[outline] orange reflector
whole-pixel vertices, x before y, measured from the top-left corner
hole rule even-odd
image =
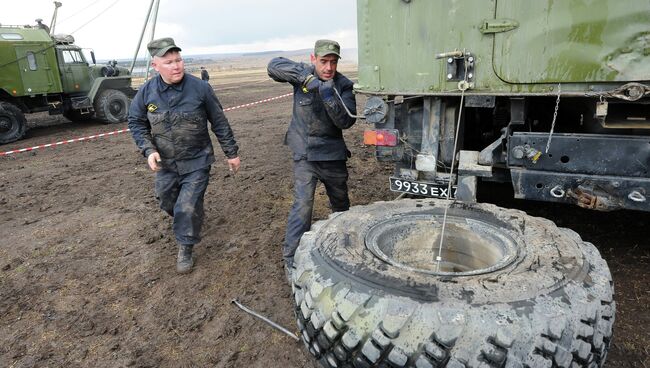
[[[394,129],[384,129],[380,130],[364,130],[364,145],[385,146],[396,146],[398,141],[398,131]]]
[[[365,130],[364,133],[364,144],[367,145],[376,145],[376,131],[372,130]]]

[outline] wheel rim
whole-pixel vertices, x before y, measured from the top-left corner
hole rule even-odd
[[[14,126],[12,119],[6,116],[0,115],[0,135],[5,135],[3,134],[11,133],[13,130]]]
[[[451,215],[447,216],[441,255],[440,268],[436,260],[440,242],[442,215],[431,215],[417,214],[384,221],[373,226],[368,233],[365,240],[366,246],[376,256],[391,265],[408,271],[434,275],[466,276],[487,273],[506,267],[517,258],[517,247],[515,241],[497,225],[486,221]]]
[[[108,107],[110,114],[117,117],[121,116],[121,115],[125,109],[125,107],[122,101],[118,100],[112,100]]]

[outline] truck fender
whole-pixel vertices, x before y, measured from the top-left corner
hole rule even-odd
[[[100,77],[95,79],[91,88],[88,94],[88,96],[94,105],[96,99],[99,95],[101,91],[108,89],[122,90],[127,96],[131,98],[135,95],[135,91],[131,87],[131,76],[120,76],[116,77]]]

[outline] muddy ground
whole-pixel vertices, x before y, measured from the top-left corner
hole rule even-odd
[[[128,134],[43,149],[0,158],[0,367],[316,367],[310,355],[300,344],[240,311],[230,303],[233,298],[295,331],[290,290],[283,273],[280,249],[292,196],[291,162],[288,149],[281,144],[290,117],[291,99],[287,98],[227,113],[241,148],[242,171],[233,177],[222,160],[213,166],[206,198],[206,220],[194,272],[181,277],[175,273],[176,247],[168,218],[158,208],[153,193],[153,177]],[[650,249],[646,225],[650,224],[650,214],[637,212],[598,213],[565,206],[514,200],[508,186],[483,186],[481,199],[553,219],[558,225],[572,228],[598,247],[611,267],[616,287],[617,316],[607,367],[650,367]],[[376,163],[372,151],[361,144],[363,122],[345,134],[353,156],[349,162],[351,202],[357,205],[396,197],[386,189],[390,167]],[[225,108],[291,92],[289,86],[271,82],[262,72],[250,72],[229,78],[213,74],[211,80]],[[24,140],[0,147],[3,151],[124,128],[126,123],[108,126],[96,122],[73,124],[60,117],[38,115],[29,117],[31,128]],[[315,219],[325,218],[329,212],[323,188],[318,188]]]

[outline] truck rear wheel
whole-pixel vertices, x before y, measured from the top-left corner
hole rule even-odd
[[[96,99],[94,105],[95,111],[95,115],[97,119],[107,123],[119,123],[127,120],[129,106],[130,102],[126,94],[121,91],[112,89],[108,89],[103,91],[102,91]]]
[[[604,363],[612,334],[615,309],[611,276],[607,265],[594,246],[569,229],[559,228],[549,220],[532,217],[518,210],[504,209],[489,204],[455,203],[448,210],[440,265],[437,260],[442,220],[447,202],[440,200],[402,200],[355,207],[346,212],[333,214],[328,220],[317,222],[303,237],[295,257],[292,284],[296,307],[295,311],[303,342],[323,367],[601,367]]]
[[[26,120],[22,111],[16,106],[7,102],[0,102],[0,144],[9,143],[20,139],[24,136],[26,129]]]

